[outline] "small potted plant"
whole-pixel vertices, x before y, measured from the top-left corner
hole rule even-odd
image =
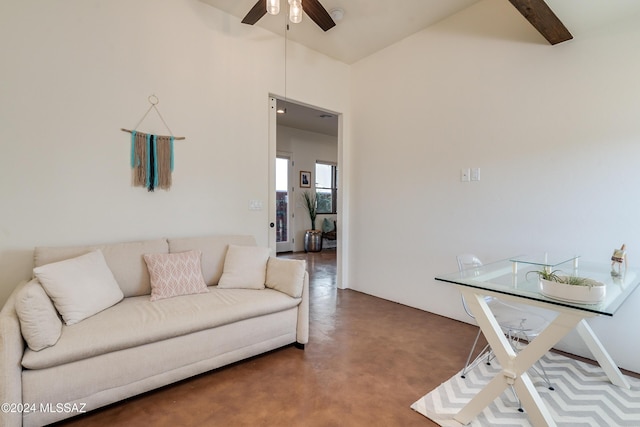
[[[606,296],[606,285],[600,282],[587,278],[575,276],[560,275],[558,270],[551,271],[546,269],[539,271],[531,271],[526,274],[532,273],[538,275],[541,293],[546,296],[555,299],[578,303],[593,304],[600,302]]]
[[[318,252],[322,250],[322,230],[316,230],[315,223],[317,215],[317,200],[316,195],[308,191],[304,191],[302,195],[304,206],[308,213],[311,221],[311,229],[305,231],[304,246],[305,252]]]

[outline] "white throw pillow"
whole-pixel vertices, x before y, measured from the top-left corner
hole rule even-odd
[[[34,351],[38,351],[56,344],[61,334],[62,327],[62,323],[55,309],[51,300],[38,281],[35,279],[26,284],[18,293],[16,297],[15,306],[20,323],[21,332],[29,348]]]
[[[119,302],[123,298],[123,294],[105,260],[101,250],[96,250],[75,258],[49,264],[34,268],[34,273],[51,299],[67,325],[75,324]]]
[[[225,259],[223,268],[223,272],[218,284],[218,288],[234,288],[265,289],[266,267],[270,253],[270,249],[262,247],[229,245]]]
[[[272,257],[268,259],[266,274],[266,287],[274,289],[287,294],[292,297],[296,298],[300,298],[302,294],[304,282],[304,276],[306,269],[306,261],[302,260],[279,259],[279,258]]]
[[[183,295],[203,293],[209,292],[203,277],[201,265],[201,251],[188,251],[186,252],[167,254],[145,254],[144,259],[147,265],[150,277],[151,285],[151,295],[150,300],[153,301]]]

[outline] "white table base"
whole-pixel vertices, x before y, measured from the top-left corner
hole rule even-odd
[[[527,302],[526,299],[493,293],[465,286],[459,286],[461,291],[502,368],[502,374],[495,377],[453,418],[464,425],[469,423],[512,384],[524,408],[534,426],[556,426],[551,414],[535,388],[527,372],[529,368],[566,335],[575,328],[613,384],[629,389],[630,385],[624,377],[592,330],[584,319],[592,316],[589,312],[547,304],[536,304],[559,312],[558,316],[535,338],[521,351],[516,354],[484,299],[485,295],[490,295],[519,302]]]

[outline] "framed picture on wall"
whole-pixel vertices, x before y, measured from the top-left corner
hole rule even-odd
[[[311,186],[311,172],[309,171],[300,171],[300,187],[306,188],[310,188]]]

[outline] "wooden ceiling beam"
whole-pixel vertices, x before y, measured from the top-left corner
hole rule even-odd
[[[573,37],[570,32],[550,8],[544,0],[509,0],[512,5],[530,22],[537,31],[541,33],[550,44],[554,45],[572,39]]]

